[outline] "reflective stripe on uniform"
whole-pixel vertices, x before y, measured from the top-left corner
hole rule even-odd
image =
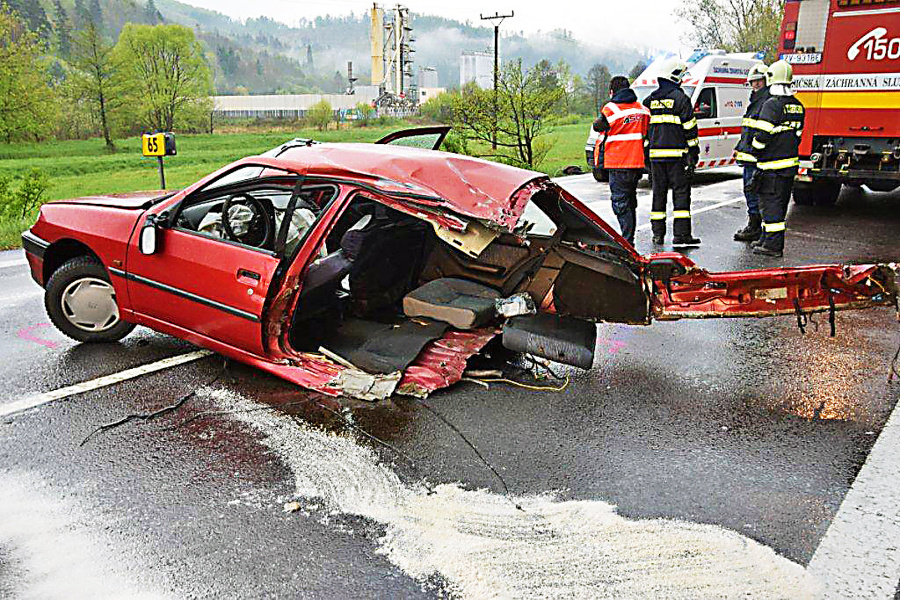
[[[631,141],[642,140],[644,136],[640,133],[633,133],[629,134],[621,134],[611,135],[606,137],[606,142],[625,141]]]
[[[694,146],[698,146],[699,144],[699,139],[697,138],[693,138],[688,140],[687,139],[687,144],[689,147]]]
[[[750,154],[742,152],[735,152],[735,158],[737,161],[748,162],[755,162],[757,161],[756,157]]]
[[[687,150],[685,149],[650,149],[650,159],[657,158],[683,157]]]
[[[741,123],[742,127],[752,128],[759,129],[763,129],[759,126],[759,122],[757,119],[749,118],[743,118]]]
[[[655,211],[650,213],[650,219],[653,220],[665,220],[666,218],[666,212],[662,211],[663,212],[660,212]]]
[[[635,115],[649,115],[650,113],[645,109],[631,108],[622,110],[617,108],[617,111],[610,115],[606,116],[607,122],[611,124],[628,116]]]
[[[774,170],[790,168],[799,166],[799,158],[796,157],[791,158],[764,162],[758,162],[757,167],[762,170]]]
[[[766,145],[765,143],[759,142],[755,137],[752,143],[753,148],[760,150],[765,149]]]
[[[692,128],[697,126],[697,122],[696,118],[692,118],[692,119],[686,122],[682,125],[685,130],[688,130]]]
[[[756,120],[756,128],[768,133],[772,133],[776,126],[776,125],[767,121],[761,120]]]
[[[684,218],[691,218],[691,211],[689,210],[676,210],[674,211],[673,212],[673,219]]]
[[[763,223],[764,229],[767,233],[782,232],[786,230],[786,226],[785,222],[778,222],[774,223]]]
[[[682,122],[679,116],[675,115],[664,114],[660,115],[651,115],[650,122],[652,124],[670,123],[675,124],[681,124]]]

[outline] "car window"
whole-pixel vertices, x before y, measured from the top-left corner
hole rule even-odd
[[[185,200],[174,221],[175,227],[197,233],[201,235],[266,251],[276,251],[280,254],[290,255],[308,230],[316,221],[324,208],[337,193],[337,186],[326,184],[304,186],[295,203],[291,204],[298,178],[270,178],[266,177],[255,185],[207,188]]]
[[[557,226],[551,218],[533,202],[529,201],[524,211],[517,224],[517,229],[522,230],[530,235],[542,235],[551,236],[557,231]]]
[[[197,192],[201,192],[242,182],[257,179],[266,171],[266,175],[289,175],[288,172],[256,165],[246,165],[223,175],[209,183]]]
[[[716,103],[715,88],[705,88],[701,90],[694,108],[694,113],[696,118],[713,118],[718,116],[718,108]]]

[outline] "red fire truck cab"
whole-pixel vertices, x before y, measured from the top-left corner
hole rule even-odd
[[[800,151],[801,167],[794,190],[794,200],[799,204],[831,205],[837,200],[842,184],[867,186],[877,191],[890,191],[900,186],[900,0],[786,0],[779,52],[794,68],[794,89],[807,111]]]

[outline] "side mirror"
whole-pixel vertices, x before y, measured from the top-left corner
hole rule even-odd
[[[145,255],[151,255],[157,252],[158,246],[159,229],[154,215],[149,215],[141,229],[138,244],[140,252]]]

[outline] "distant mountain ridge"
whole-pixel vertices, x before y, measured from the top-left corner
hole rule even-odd
[[[192,27],[209,50],[218,93],[275,93],[340,92],[346,87],[346,62],[353,61],[355,74],[362,85],[370,82],[369,14],[317,18],[301,21],[293,27],[264,16],[242,22],[217,12],[172,0],[153,0],[149,11],[146,0],[99,0],[108,36],[115,38],[126,22],[153,22],[154,7],[166,22]],[[436,67],[440,86],[451,87],[459,83],[459,54],[464,51],[492,51],[493,30],[436,16],[413,13],[415,68]],[[584,75],[594,63],[605,63],[613,73],[627,73],[634,64],[645,57],[648,52],[635,49],[594,47],[580,42],[563,30],[527,36],[514,32],[501,38],[502,59],[521,58],[528,67],[545,58],[554,63],[565,59],[574,73]],[[39,0],[50,21],[54,21],[54,0]],[[70,17],[75,14],[75,0],[60,0]]]

